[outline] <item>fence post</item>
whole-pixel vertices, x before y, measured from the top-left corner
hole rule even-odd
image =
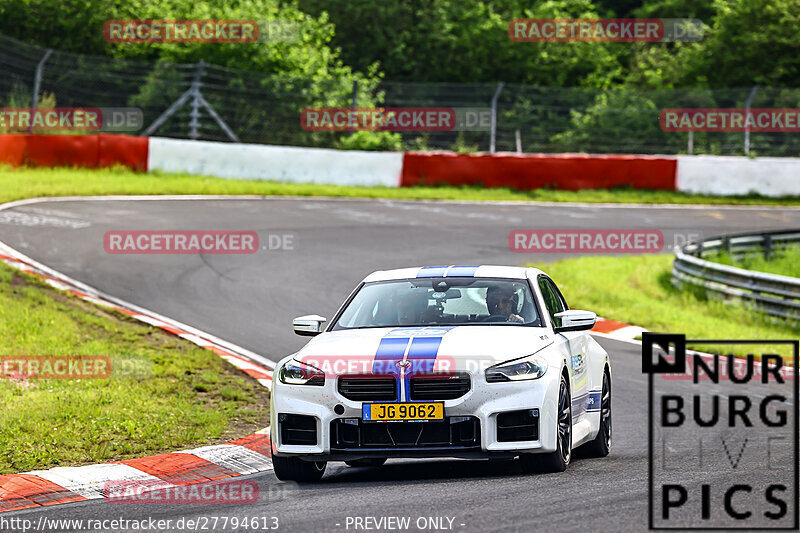
[[[194,78],[190,89],[191,93],[191,101],[190,105],[191,109],[190,114],[189,131],[188,136],[192,139],[198,139],[200,135],[198,130],[200,125],[199,120],[200,115],[201,97],[200,87],[202,86],[201,80],[205,63],[201,59],[197,64]]]
[[[764,260],[770,260],[772,253],[773,249],[772,242],[772,236],[773,235],[769,234],[764,236],[763,248],[764,254]]]
[[[521,134],[520,130],[518,128],[515,132],[516,150],[517,153],[522,153]]]
[[[44,64],[53,52],[53,49],[47,49],[42,58],[37,65],[35,73],[33,91],[31,104],[31,108],[34,109],[38,106],[38,98]],[[33,124],[31,124],[28,132],[33,133]]]
[[[751,102],[757,91],[758,86],[754,86],[751,91],[746,101],[745,106],[745,121],[744,144],[744,151],[745,155],[749,155],[750,147],[750,132],[749,121],[748,119]]]
[[[690,130],[688,136],[688,154],[691,155],[693,154],[693,132],[694,131]]]
[[[491,121],[490,144],[490,153],[495,153],[496,143],[496,134],[497,112],[497,101],[504,85],[504,83],[500,81],[492,98],[491,103]]]

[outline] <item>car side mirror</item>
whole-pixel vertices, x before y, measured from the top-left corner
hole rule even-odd
[[[313,336],[317,335],[323,331],[325,322],[327,321],[327,318],[317,315],[305,315],[294,319],[292,323],[294,332],[299,335],[304,336]]]
[[[557,333],[568,331],[580,331],[592,329],[596,322],[597,316],[594,312],[582,310],[567,310],[555,314],[554,332]]]

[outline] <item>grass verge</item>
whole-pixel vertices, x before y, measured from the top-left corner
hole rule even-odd
[[[737,259],[727,252],[723,252],[704,255],[703,259],[727,265],[755,271],[800,278],[800,246],[790,246],[782,250],[776,250],[769,260],[765,259],[763,255],[759,253],[754,253],[743,256]]]
[[[125,168],[95,170],[64,168],[14,168],[0,166],[0,203],[20,199],[44,196],[97,195],[213,194],[218,195],[278,195],[347,197],[481,201],[534,201],[602,203],[752,205],[800,205],[800,197],[772,198],[753,196],[716,197],[668,191],[650,191],[626,188],[622,189],[568,191],[544,189],[521,191],[500,188],[464,187],[411,187],[407,188],[338,186],[333,185],[280,183],[256,180],[238,180],[204,177],[181,174],[137,173]]]
[[[20,273],[0,262],[0,355],[104,355],[110,357],[112,373],[108,379],[0,379],[0,474],[62,466],[106,462],[170,451],[204,443],[222,443],[268,426],[268,391],[210,351],[118,313],[95,306],[52,288],[32,276]]]
[[[549,264],[544,267],[562,291],[570,307],[591,310],[604,317],[639,326],[655,332],[684,333],[689,338],[748,339],[797,339],[800,334],[800,326],[788,322],[775,320],[759,313],[708,298],[701,292],[681,291],[670,285],[672,255],[643,255],[630,257],[590,256],[567,259]],[[738,355],[746,355],[747,349],[731,350]],[[780,351],[784,355],[790,355],[788,351]]]

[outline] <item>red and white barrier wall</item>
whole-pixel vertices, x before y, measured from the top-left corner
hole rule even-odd
[[[32,134],[28,135],[0,134],[0,164],[8,164],[12,166],[26,165],[51,167],[60,166],[74,166],[94,168],[122,165],[138,170],[147,171],[149,138],[110,134],[84,135],[50,135]]]
[[[194,141],[154,137],[150,139],[150,146],[147,162],[149,170],[239,179],[259,179],[286,182],[311,183],[346,185],[379,185],[397,187],[403,164],[403,154],[399,152],[350,151],[314,148]]]
[[[287,182],[344,185],[379,185],[391,187],[421,185],[468,185],[526,190],[547,187],[569,190],[621,187],[661,190],[672,190],[711,195],[730,195],[754,192],[767,196],[800,195],[800,158],[751,158],[727,156],[676,156],[553,154],[457,154],[450,152],[377,152],[211,142],[105,134],[91,135],[13,135],[0,135],[0,164],[46,166],[79,166],[93,168],[122,165],[138,170],[193,174],[235,179],[257,179]]]

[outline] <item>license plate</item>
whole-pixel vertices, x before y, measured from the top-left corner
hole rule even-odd
[[[363,404],[362,409],[362,417],[364,421],[372,422],[391,421],[413,421],[444,420],[444,404],[440,402],[436,403],[415,403],[383,403]]]

